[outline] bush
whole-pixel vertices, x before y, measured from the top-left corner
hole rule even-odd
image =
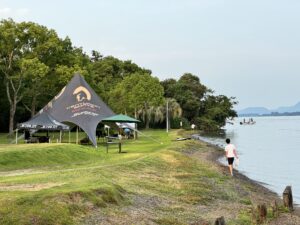
[[[182,118],[176,117],[177,118],[172,118],[170,122],[170,125],[172,129],[177,129],[181,128],[180,125],[181,120],[183,124],[182,128],[187,129],[191,128],[190,127],[190,124],[188,120],[186,118]]]
[[[219,129],[220,129],[220,128],[216,121],[213,120],[205,117],[197,117],[194,121],[195,125],[201,130],[208,131],[215,131]]]

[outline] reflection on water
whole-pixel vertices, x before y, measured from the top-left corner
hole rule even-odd
[[[221,147],[225,146],[225,138],[230,138],[237,148],[240,158],[239,170],[251,178],[264,183],[268,184],[268,187],[276,192],[281,196],[283,191],[287,185],[292,185],[294,198],[297,203],[300,204],[300,119],[299,115],[294,117],[261,117],[255,118],[256,124],[254,125],[239,125],[243,118],[237,118],[233,126],[229,124],[225,127],[226,132],[223,133],[213,134],[203,136],[203,139],[209,142],[217,145]]]

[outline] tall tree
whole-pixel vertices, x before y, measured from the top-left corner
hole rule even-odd
[[[17,24],[11,20],[4,20],[0,22],[0,66],[2,73],[4,76],[4,80],[6,91],[7,97],[10,107],[9,116],[10,114],[9,123],[9,133],[13,133],[14,120],[14,116],[16,111],[17,103],[22,99],[21,90],[23,83],[23,75],[20,71],[19,64],[21,59],[23,55],[27,50],[28,41],[27,40],[25,30]]]
[[[151,119],[151,107],[156,107],[163,103],[163,88],[160,84],[158,79],[154,77],[153,77],[149,74],[146,73],[141,75],[136,74],[132,75],[137,79],[131,93],[131,102],[135,109],[138,109],[138,113],[141,118],[145,121],[146,127],[148,130]]]
[[[122,112],[124,110],[130,114],[134,114],[135,118],[140,117],[145,123],[148,129],[151,120],[154,108],[160,105],[163,101],[163,88],[160,84],[158,79],[152,76],[148,73],[135,73],[131,75],[126,77],[125,77],[123,81],[117,85],[115,89],[110,92],[109,102],[117,112]]]
[[[43,82],[45,77],[49,70],[49,67],[44,64],[45,63],[40,62],[37,58],[32,58],[34,59],[22,59],[21,62],[21,73],[23,74],[24,78],[24,94],[23,103],[26,109],[31,113],[31,117],[35,116],[37,101],[38,101],[37,97],[43,93],[43,89],[42,89],[44,82]]]
[[[172,79],[168,79],[162,82],[166,94],[165,97],[174,98],[180,105],[183,111],[183,116],[191,121],[197,117],[199,113],[200,103],[201,99],[210,91],[207,87],[200,83],[200,79],[196,76],[187,72],[186,74],[182,75],[178,81]]]
[[[163,104],[157,107],[152,106],[148,109],[148,113],[147,114],[151,117],[151,121],[154,123],[161,123],[165,121],[168,125],[169,127],[167,128],[170,128],[170,123],[171,119],[177,118],[182,116],[182,110],[179,104],[175,99],[171,98],[166,98],[168,99],[164,99]],[[167,109],[168,111],[168,118],[167,117]],[[167,121],[167,119],[168,120],[168,124]]]
[[[31,22],[27,22],[17,23],[10,19],[8,20],[2,20],[0,23],[0,68],[4,76],[7,96],[10,108],[9,128],[9,132],[12,133],[14,124],[14,118],[17,106],[24,96],[24,87],[26,83],[25,80],[25,67],[21,68],[23,59],[32,59],[36,58],[39,62],[46,64],[54,64],[52,55],[58,56],[57,53],[61,47],[59,44],[60,40],[54,30],[49,30],[45,27]]]
[[[169,127],[167,128],[170,128],[170,123],[171,125],[170,120],[176,118],[177,118],[182,116],[182,112],[183,112],[181,107],[179,103],[175,100],[177,99],[171,98],[169,98],[165,100],[168,101],[168,109],[165,109],[169,111],[168,112],[169,117],[165,119],[168,120],[168,123],[167,123]]]
[[[230,117],[235,117],[237,113],[233,110],[233,106],[237,103],[234,98],[229,98],[223,95],[217,96],[213,95],[213,91],[201,83],[198,77],[190,73],[186,73],[177,81],[173,79],[168,79],[160,83],[164,86],[165,93],[165,97],[170,97],[175,99],[180,105],[183,111],[183,117],[187,119],[191,122],[196,123],[199,128],[206,130],[215,130],[220,128],[225,125],[226,119]]]
[[[55,31],[31,22],[25,22],[17,23],[10,19],[0,21],[0,70],[4,80],[7,97],[9,104],[9,132],[12,133],[13,131],[15,112],[19,102],[23,99],[26,108],[30,110],[34,115],[36,108],[40,107],[51,99],[63,85],[61,82],[66,77],[61,73],[60,67],[65,66],[68,68],[79,68],[75,71],[84,71],[89,70],[91,62],[89,57],[79,48],[73,47],[70,39],[67,37],[63,40],[58,37]],[[39,95],[42,91],[43,95]]]

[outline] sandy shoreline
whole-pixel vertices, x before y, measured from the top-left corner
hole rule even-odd
[[[216,149],[214,150],[216,151],[212,151],[211,157],[209,159],[214,162],[218,164],[219,166],[224,167],[224,165],[227,169],[227,166],[221,163],[220,160],[220,159],[224,157],[224,149],[221,147],[217,145],[212,144],[201,139],[197,138],[197,136],[200,137],[202,136],[195,135],[195,138],[192,137],[193,140],[196,140],[205,144],[209,147]],[[250,182],[255,185],[259,185],[260,186],[273,195],[275,195],[279,198],[281,199],[281,195],[280,197],[279,194],[272,190],[267,187],[269,184],[265,183],[255,180],[252,179],[247,176],[239,171],[238,169],[234,168],[234,177]]]
[[[252,183],[254,185],[258,186],[263,189],[267,192],[278,197],[281,201],[281,199],[278,193],[275,192],[266,187],[265,185],[269,185],[268,184],[258,181],[252,179],[242,173],[237,169],[234,168],[234,177],[238,179],[244,180],[244,181]],[[211,160],[216,163],[221,167],[225,167],[227,170],[227,166],[222,164],[219,160],[220,158],[224,157],[224,151],[221,147],[205,142],[204,142],[206,145],[212,148],[215,148],[216,151],[212,152],[210,161]]]
[[[251,179],[236,169],[234,169],[234,179],[243,184],[250,185],[254,187],[253,191],[255,196],[252,200],[252,204],[255,205],[266,203],[267,205],[272,206],[275,201],[281,205],[283,204],[281,196],[277,193],[273,191],[266,187],[267,184]],[[196,138],[191,138],[205,146],[211,151],[206,155],[206,159],[210,161],[220,168],[221,172],[229,175],[228,167],[220,162],[220,158],[224,157],[224,150],[220,146],[214,145],[203,140]],[[300,224],[300,210],[299,205],[294,203],[294,212],[290,213],[281,213],[279,217],[266,224],[282,225],[286,224],[289,225],[293,225]]]

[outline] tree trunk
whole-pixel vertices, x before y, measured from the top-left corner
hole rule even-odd
[[[18,102],[22,99],[22,96],[18,97],[18,93],[20,89],[22,82],[22,80],[20,79],[18,84],[17,89],[14,85],[12,81],[13,80],[7,80],[6,83],[6,90],[9,103],[10,107],[9,130],[9,134],[12,135],[14,130],[14,118]],[[10,89],[11,87],[11,91]]]
[[[151,117],[150,117],[149,113],[150,114],[148,110],[149,110],[148,105],[147,103],[144,104],[145,114],[145,124],[146,122],[145,126],[146,124],[146,129],[149,129],[150,125],[149,127]]]
[[[137,123],[135,123],[134,129],[135,127],[134,134],[134,139],[135,141],[138,137],[137,128]],[[137,119],[137,110],[135,107],[135,113],[134,111],[135,115],[135,119]]]
[[[150,129],[149,128],[150,121],[148,117],[146,119],[146,129]]]
[[[13,98],[13,100],[10,105],[10,111],[9,126],[9,133],[10,135],[13,134],[14,126],[14,118],[16,110],[16,107],[17,103],[16,98]]]
[[[36,105],[36,96],[33,96],[33,97],[31,105],[31,118],[35,115]]]

